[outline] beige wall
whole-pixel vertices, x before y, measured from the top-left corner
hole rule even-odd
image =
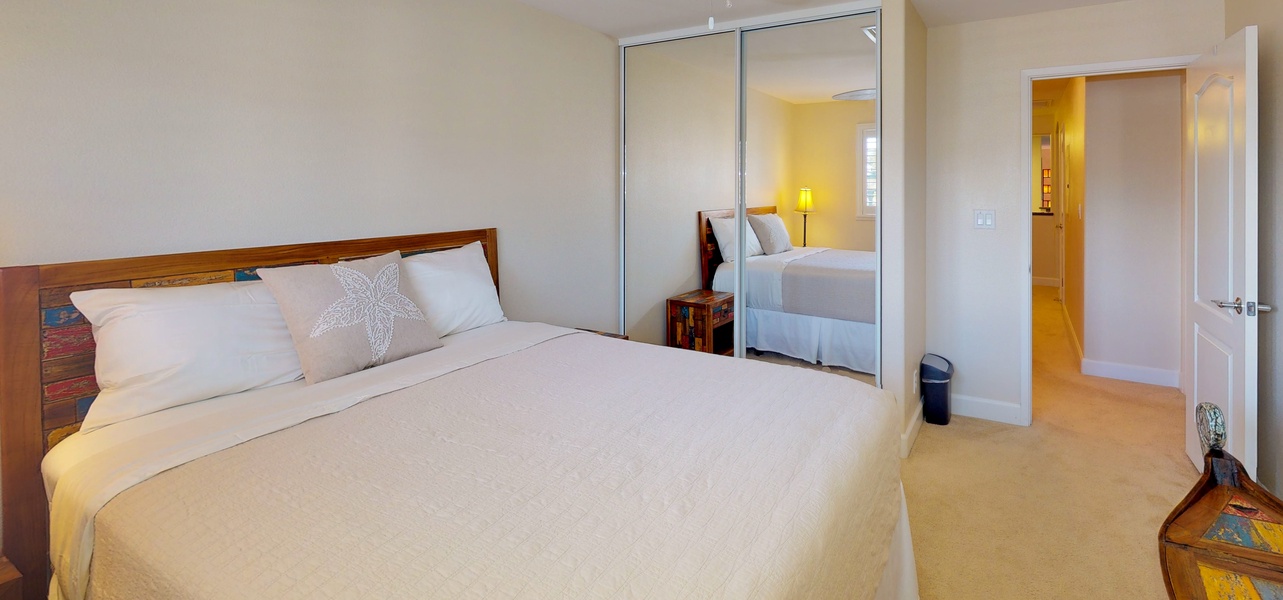
[[[1031,151],[1032,155],[1030,176],[1031,210],[1037,213],[1041,206],[1042,190],[1042,183],[1043,179],[1041,175],[1044,161],[1050,164],[1050,153],[1044,158],[1041,143],[1041,135],[1035,133],[1031,141]]]
[[[617,44],[605,36],[509,0],[391,0],[319,4],[305,0],[180,3],[146,0],[97,4],[6,1],[0,33],[0,266],[498,226],[504,310],[513,318],[606,329],[617,326]]]
[[[1183,77],[1179,74],[1092,78],[1087,81],[1085,126],[1087,215],[1085,234],[1085,338],[1083,371],[1088,374],[1176,386],[1181,360],[1181,266],[1182,120]]]
[[[1032,258],[1032,273],[1035,285],[1043,285],[1055,287],[1059,286],[1059,253],[1060,249],[1056,232],[1057,217],[1033,213],[1032,225],[1033,229],[1032,234],[1033,253]]]
[[[1017,416],[1022,390],[1022,306],[1028,299],[1024,276],[1029,266],[1022,261],[1028,197],[1021,152],[1027,141],[1020,136],[1021,69],[1025,69],[1200,53],[1222,39],[1225,26],[1222,0],[1131,0],[1122,2],[934,28],[928,38],[928,94],[927,125],[930,132],[927,227],[927,294],[928,348],[956,361],[958,372],[953,382],[956,400],[973,400],[1002,415]],[[972,209],[992,208],[997,211],[997,230],[980,230],[972,228]]]
[[[797,116],[794,104],[749,88],[747,95],[747,121],[746,188],[747,207],[776,205],[780,215],[788,225],[791,221],[797,200],[796,154],[797,150],[795,131]],[[794,240],[800,244],[800,227]]]
[[[882,289],[882,386],[896,397],[903,410],[904,426],[902,451],[910,446],[919,423],[915,416],[921,404],[917,374],[921,358],[928,348],[926,337],[927,284],[926,251],[928,135],[928,33],[914,5],[909,0],[888,0],[883,4],[881,105],[883,129],[881,233]]]
[[[514,318],[614,330],[617,316],[616,99],[616,44],[607,37],[509,0],[381,0],[369,3],[257,2],[244,0],[199,4],[138,0],[107,5],[9,1],[0,24],[0,161],[7,175],[0,179],[0,266],[498,226],[503,307]]]
[[[735,125],[734,38],[732,33],[665,43],[662,55],[657,46],[632,47],[626,51],[625,80],[627,164],[627,195],[625,209],[625,278],[626,308],[625,331],[636,341],[663,345],[665,333],[665,298],[700,287],[696,214],[699,210],[733,208],[735,195]],[[671,56],[717,54],[727,45],[732,49],[725,66],[730,76],[721,77],[676,60]]]
[[[1260,251],[1260,301],[1274,305],[1277,312],[1283,303],[1283,203],[1283,12],[1277,0],[1225,0],[1225,37],[1231,35],[1249,24],[1259,26],[1260,170],[1259,187]],[[1258,479],[1277,494],[1283,494],[1283,314],[1276,312],[1260,319],[1259,444]]]
[[[1065,237],[1064,268],[1065,276],[1063,306],[1069,320],[1069,333],[1078,355],[1081,360],[1086,342],[1085,335],[1085,222],[1087,211],[1085,192],[1085,133],[1086,85],[1084,78],[1072,78],[1057,105],[1057,120],[1064,128],[1065,171],[1062,175],[1065,186],[1063,196],[1065,216],[1063,220]]]
[[[626,217],[626,330],[633,340],[657,344],[665,344],[666,298],[701,287],[697,217],[698,211],[734,208],[735,192],[736,93],[733,34],[722,34],[627,49],[626,82],[628,166]],[[789,180],[790,104],[750,89],[748,99],[748,125],[753,144],[746,158],[749,206],[775,205],[785,195]],[[694,57],[724,57],[722,74],[690,65],[712,65],[718,61]]]
[[[1059,286],[1060,268],[1060,242],[1056,227],[1060,217],[1056,215],[1041,212],[1044,181],[1042,173],[1044,167],[1054,169],[1053,156],[1050,144],[1044,148],[1042,144],[1043,138],[1052,139],[1056,127],[1054,115],[1048,114],[1042,120],[1047,122],[1040,127],[1039,117],[1035,114],[1034,135],[1031,141],[1031,150],[1033,158],[1031,162],[1031,181],[1032,241],[1032,274],[1035,285]],[[1053,197],[1052,210],[1057,212]],[[1055,187],[1053,182],[1052,187],[1054,193]]]
[[[791,105],[792,122],[791,135],[792,184],[788,194],[783,194],[778,204],[778,211],[788,225],[793,242],[800,247],[802,239],[802,216],[796,213],[797,191],[804,186],[812,188],[816,212],[810,215],[807,230],[807,245],[854,250],[874,251],[876,247],[876,219],[858,217],[862,196],[862,157],[859,145],[858,127],[863,124],[876,124],[876,101],[834,101],[830,102]],[[760,145],[750,145],[756,150]]]

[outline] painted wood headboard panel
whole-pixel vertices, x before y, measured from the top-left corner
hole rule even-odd
[[[46,598],[49,580],[47,503],[39,464],[47,450],[78,429],[99,388],[94,375],[95,348],[91,328],[68,299],[71,291],[118,287],[167,287],[258,279],[256,268],[335,261],[373,256],[399,250],[406,255],[456,248],[478,240],[484,246],[492,277],[498,287],[497,229],[487,229],[104,260],[46,265],[0,268],[0,450],[3,491],[4,552],[23,575],[23,597],[28,600]]]
[[[718,218],[735,217],[735,209],[703,210],[698,213],[699,238],[700,242],[699,247],[701,271],[701,280],[703,289],[712,289],[712,280],[718,267],[723,261],[716,238],[708,220],[712,218]],[[750,207],[746,209],[746,214],[771,214],[777,212],[775,206],[767,206],[765,207]]]

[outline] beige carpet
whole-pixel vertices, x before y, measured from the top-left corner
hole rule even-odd
[[[923,600],[1072,598],[1077,599],[1166,599],[1157,556],[1157,532],[1164,518],[1195,482],[1198,474],[1183,452],[1183,396],[1174,389],[1079,375],[1077,360],[1052,288],[1036,288],[1034,312],[1034,425],[1018,427],[955,416],[949,426],[924,425],[911,455],[902,466]]]

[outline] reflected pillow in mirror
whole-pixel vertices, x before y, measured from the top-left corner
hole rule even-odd
[[[779,215],[774,213],[748,215],[748,222],[758,239],[765,254],[772,255],[794,249],[785,225]]]
[[[714,218],[709,219],[710,224],[717,242],[724,262],[733,262],[737,255],[737,248],[735,240],[735,219],[730,217]],[[763,255],[763,249],[752,227],[746,227],[746,256]]]

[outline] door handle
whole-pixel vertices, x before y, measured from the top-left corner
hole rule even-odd
[[[1247,308],[1248,316],[1257,316],[1257,312],[1264,313],[1269,313],[1274,311],[1273,306],[1266,304],[1260,304],[1253,302],[1247,302]]]
[[[1213,301],[1213,304],[1220,308],[1227,309],[1233,309],[1236,313],[1241,315],[1243,313],[1244,305],[1241,298],[1236,298],[1233,302],[1225,301]]]

